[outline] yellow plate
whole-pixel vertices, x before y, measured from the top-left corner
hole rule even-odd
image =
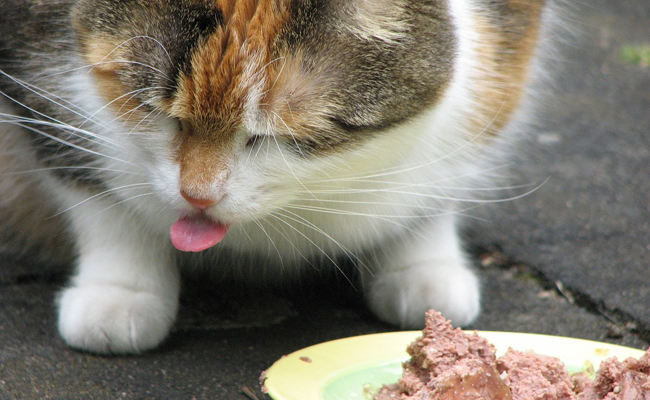
[[[323,343],[302,349],[280,359],[268,369],[264,385],[271,397],[276,400],[371,400],[371,394],[383,384],[396,382],[401,375],[401,363],[409,358],[405,351],[408,344],[421,335],[421,331],[409,331],[352,337]],[[487,339],[496,346],[498,355],[503,353],[510,347],[520,350],[533,350],[538,353],[558,357],[565,363],[570,372],[578,372],[590,363],[597,368],[602,360],[615,355],[621,360],[630,357],[638,358],[644,354],[641,350],[598,342],[571,338],[531,334],[500,332],[479,332],[479,335]]]

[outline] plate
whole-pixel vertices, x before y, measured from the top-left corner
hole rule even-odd
[[[280,359],[267,370],[264,386],[273,400],[369,400],[374,392],[384,384],[396,382],[401,375],[401,363],[409,358],[405,350],[410,343],[421,335],[421,331],[411,331],[368,335],[341,339],[323,343],[302,349]],[[520,333],[480,331],[476,332],[496,346],[498,355],[505,353],[509,347],[519,350],[533,350],[538,353],[558,357],[565,363],[569,372],[580,372],[590,363],[597,368],[602,360],[615,355],[621,360],[630,357],[639,358],[645,353],[641,350],[599,342],[563,337]]]

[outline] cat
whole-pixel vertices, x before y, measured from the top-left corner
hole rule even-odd
[[[480,310],[480,283],[470,266],[457,231],[457,220],[474,196],[472,189],[488,186],[485,174],[502,156],[501,133],[519,106],[528,80],[545,7],[544,0],[4,0],[0,5],[0,143],[0,214],[3,235],[13,247],[40,254],[40,262],[75,262],[76,271],[57,299],[59,332],[70,347],[105,354],[139,353],[158,346],[167,336],[177,315],[180,287],[179,264],[202,263],[225,276],[260,282],[286,281],[315,269],[339,268],[340,259],[354,260],[366,302],[377,318],[402,327],[420,327],[425,311],[434,307],[459,326],[473,322]]]

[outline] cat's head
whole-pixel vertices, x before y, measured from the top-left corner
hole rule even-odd
[[[92,66],[91,73],[98,92],[128,134],[124,139],[142,147],[142,157],[160,172],[153,174],[157,190],[179,215],[193,215],[198,210],[227,225],[259,217],[308,190],[304,183],[333,176],[343,169],[380,162],[362,150],[390,130],[433,106],[442,95],[453,75],[456,42],[446,1],[398,0],[80,0],[73,13],[81,56]],[[381,149],[372,154],[389,159],[395,149]]]

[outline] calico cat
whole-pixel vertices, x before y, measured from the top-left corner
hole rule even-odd
[[[337,268],[341,259],[354,260],[368,306],[381,319],[407,328],[420,325],[424,311],[434,307],[459,326],[470,323],[479,313],[479,282],[469,267],[457,233],[457,215],[473,197],[470,188],[485,187],[483,174],[499,156],[499,135],[520,103],[535,49],[545,0],[5,0],[0,3],[0,143],[0,217],[5,240],[50,262],[75,259],[76,272],[58,299],[58,326],[63,339],[72,347],[99,353],[137,353],[157,346],[168,334],[176,317],[180,289],[179,264],[201,263],[227,277],[269,282],[321,268]]]

